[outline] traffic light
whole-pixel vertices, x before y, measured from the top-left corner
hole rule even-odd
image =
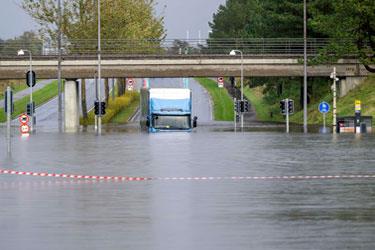
[[[95,115],[101,115],[99,116],[105,115],[106,103],[104,102],[95,101],[94,106],[94,111]]]
[[[245,112],[245,107],[244,102],[246,101],[242,100],[240,102],[240,111],[241,113]]]
[[[26,112],[27,110],[27,115],[32,116],[33,114],[34,112],[35,114],[35,104],[33,101],[32,103],[28,103],[27,106],[27,108]]]
[[[234,104],[234,110],[237,114],[239,111],[239,105],[238,101],[235,101]]]
[[[232,88],[234,88],[235,84],[235,77],[231,76],[229,78],[231,85]]]
[[[99,105],[99,101],[95,101],[94,106],[94,111],[95,115],[99,115],[100,114]]]
[[[286,114],[285,100],[281,100],[280,103],[280,109],[282,114]]]
[[[294,112],[294,101],[292,100],[288,100],[288,112],[289,114],[293,114]]]
[[[249,112],[250,108],[250,104],[249,103],[246,99],[244,102],[244,112]]]
[[[8,94],[6,90],[4,93],[4,109],[5,113],[8,113]],[[11,106],[10,109],[10,113],[13,114],[14,110],[13,95],[13,91],[10,91],[10,102]]]
[[[36,75],[34,71],[32,71],[31,75],[29,70],[26,74],[26,83],[29,88],[31,84],[31,78],[29,77],[32,77],[32,86],[33,88],[36,84]]]
[[[105,108],[106,110],[106,103],[105,102],[101,102],[100,109],[100,113],[101,115],[105,115],[106,113]]]

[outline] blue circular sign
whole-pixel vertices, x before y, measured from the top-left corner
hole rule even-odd
[[[330,109],[330,105],[326,102],[321,102],[319,105],[319,111],[322,113],[328,113]]]

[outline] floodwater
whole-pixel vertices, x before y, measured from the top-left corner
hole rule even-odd
[[[98,181],[79,181],[41,177],[0,175],[0,249],[229,249],[375,249],[375,179],[261,180],[225,180],[175,181],[159,180],[132,182]],[[375,135],[356,136],[352,135],[293,134],[288,135],[274,132],[222,132],[206,127],[202,127],[191,133],[167,133],[149,134],[133,129],[106,131],[99,138],[92,132],[80,133],[76,135],[40,132],[26,139],[14,136],[12,157],[6,157],[4,136],[0,136],[0,168],[30,171],[69,173],[89,175],[103,175],[155,177],[176,177],[314,175],[375,174]]]

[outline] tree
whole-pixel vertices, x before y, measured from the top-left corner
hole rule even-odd
[[[213,14],[213,21],[208,24],[212,30],[210,34],[210,39],[233,38],[259,37],[261,30],[260,14],[259,13],[260,9],[260,5],[259,0],[228,0],[225,5],[220,5],[217,13]]]
[[[16,55],[18,50],[21,49],[26,49],[32,52],[32,54],[41,54],[43,50],[43,42],[38,35],[34,32],[30,31],[26,31],[21,35],[12,39],[8,39],[0,43],[0,50],[3,55]]]
[[[101,33],[103,39],[163,39],[165,35],[165,31],[163,25],[163,17],[154,17],[154,0],[101,0]],[[63,1],[62,30],[64,37],[70,40],[75,39],[97,39],[97,1],[89,0],[71,0],[69,1]],[[23,0],[22,6],[26,12],[36,20],[41,25],[40,34],[51,36],[49,37],[56,39],[58,23],[58,10],[55,0]]]
[[[349,54],[357,56],[368,71],[374,73],[375,68],[370,66],[375,64],[374,52],[375,50],[375,2],[372,0],[334,0],[330,1],[316,0],[312,8],[312,14],[311,25],[313,29],[324,34],[332,39],[329,47],[322,51],[320,58],[323,61],[330,61],[335,62],[337,59]]]
[[[154,0],[101,0],[101,36],[103,40],[102,47],[103,52],[108,51],[113,53],[113,50],[120,51],[124,53],[130,53],[129,46],[125,41],[133,40],[152,39],[152,49],[160,47],[160,42],[165,36],[165,31],[163,25],[163,17],[156,17],[154,14]],[[66,49],[74,53],[87,53],[89,50],[96,53],[97,43],[98,21],[97,10],[97,0],[72,0],[68,1],[63,1],[63,11],[61,27],[64,38],[69,41],[69,45]],[[41,26],[40,32],[45,36],[49,37],[55,42],[57,37],[58,17],[58,9],[56,4],[56,0],[23,0],[23,7]],[[143,46],[138,46],[137,54],[150,49],[149,43]],[[86,106],[85,100],[82,100],[82,106]],[[86,91],[83,87],[81,91]],[[108,78],[105,82],[108,83]]]

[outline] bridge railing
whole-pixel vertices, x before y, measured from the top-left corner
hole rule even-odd
[[[125,39],[117,40],[114,39],[108,40],[103,39],[101,45],[102,49],[101,53],[105,56],[156,55],[160,56],[181,55],[228,55],[232,49],[236,49],[241,50],[244,54],[261,55],[286,55],[298,55],[303,54],[304,46],[304,42],[302,38],[254,38],[250,39],[191,39],[187,40],[171,39],[166,39],[130,40]],[[4,42],[0,43],[0,57],[12,57],[16,56],[19,49],[27,49],[33,52],[33,56],[56,56],[58,53],[56,42],[49,42],[38,40],[32,40],[25,42]],[[63,42],[62,47],[62,54],[66,56],[93,56],[97,54],[97,39],[80,39],[78,40],[68,40]],[[319,38],[309,38],[307,42],[307,53],[310,55],[316,55],[322,49],[327,47],[332,40]],[[338,41],[342,43],[347,41]]]

